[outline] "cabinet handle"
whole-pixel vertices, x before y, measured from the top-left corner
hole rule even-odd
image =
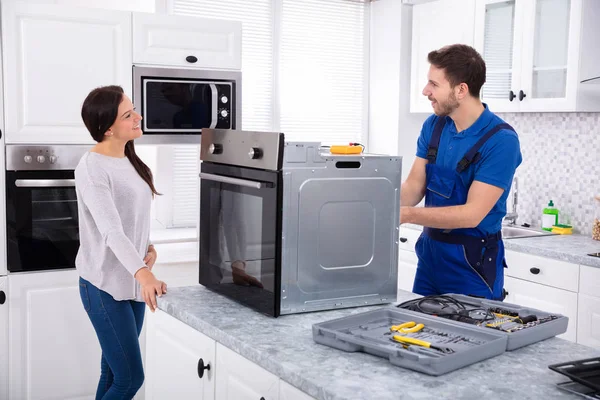
[[[536,267],[532,267],[530,270],[531,273],[535,275],[539,274],[541,271],[540,269]]]
[[[407,242],[407,238],[403,237],[400,237],[399,241],[403,243]]]
[[[512,102],[515,97],[516,99],[516,96],[512,90],[510,90],[509,95],[509,101],[511,101]]]
[[[204,370],[209,370],[210,372],[210,364],[208,364],[204,365],[204,362],[202,358],[200,358],[198,364],[197,370],[199,378],[203,378],[204,372]]]
[[[4,304],[6,300],[6,295],[4,291],[0,291],[0,305]]]
[[[265,400],[265,398],[263,397],[261,397],[260,400]]]
[[[186,61],[190,63],[196,63],[198,61],[197,57],[196,57],[192,55],[186,57]]]
[[[522,91],[524,90],[520,90],[519,93],[519,100],[522,101],[526,96],[526,94]]]

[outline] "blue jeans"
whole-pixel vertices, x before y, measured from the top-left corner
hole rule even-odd
[[[96,394],[96,400],[132,399],[143,383],[144,375],[139,343],[139,335],[142,329],[145,309],[145,303],[127,300],[123,301],[117,301],[109,294],[99,289],[88,281],[80,277],[79,284],[80,295],[84,308],[88,315],[96,332],[102,350],[101,367],[101,375]]]

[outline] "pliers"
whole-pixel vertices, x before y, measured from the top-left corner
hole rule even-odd
[[[446,347],[441,347],[433,345],[431,343],[413,338],[404,336],[397,335],[393,335],[392,338],[396,341],[405,344],[416,345],[437,350],[445,354],[449,354],[454,353],[453,349]]]
[[[417,324],[413,321],[408,322],[398,325],[394,325],[390,327],[390,331],[394,332],[405,333],[414,333],[419,331],[423,329],[425,325],[421,323]]]

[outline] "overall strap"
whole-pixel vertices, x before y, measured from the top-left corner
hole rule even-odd
[[[465,155],[459,162],[457,165],[456,170],[457,173],[461,173],[473,163],[476,163],[480,159],[480,155],[479,150],[485,143],[488,139],[496,133],[501,130],[509,130],[515,132],[513,128],[509,124],[505,123],[502,123],[495,126],[488,131],[476,142],[474,146],[469,149]]]
[[[441,135],[446,122],[446,117],[439,117],[434,127],[433,133],[428,146],[427,159],[430,164],[435,164],[437,156]]]

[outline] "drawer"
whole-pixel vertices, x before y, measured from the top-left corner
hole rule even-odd
[[[559,260],[506,250],[506,260],[508,267],[505,271],[505,275],[525,280],[574,292],[577,292],[579,288],[579,265]]]
[[[400,234],[399,249],[406,250],[414,252],[415,250],[414,248],[417,240],[423,231],[404,227],[400,227]]]
[[[596,297],[600,297],[600,268],[585,266],[582,265],[580,268],[580,282],[579,291],[580,293]]]

